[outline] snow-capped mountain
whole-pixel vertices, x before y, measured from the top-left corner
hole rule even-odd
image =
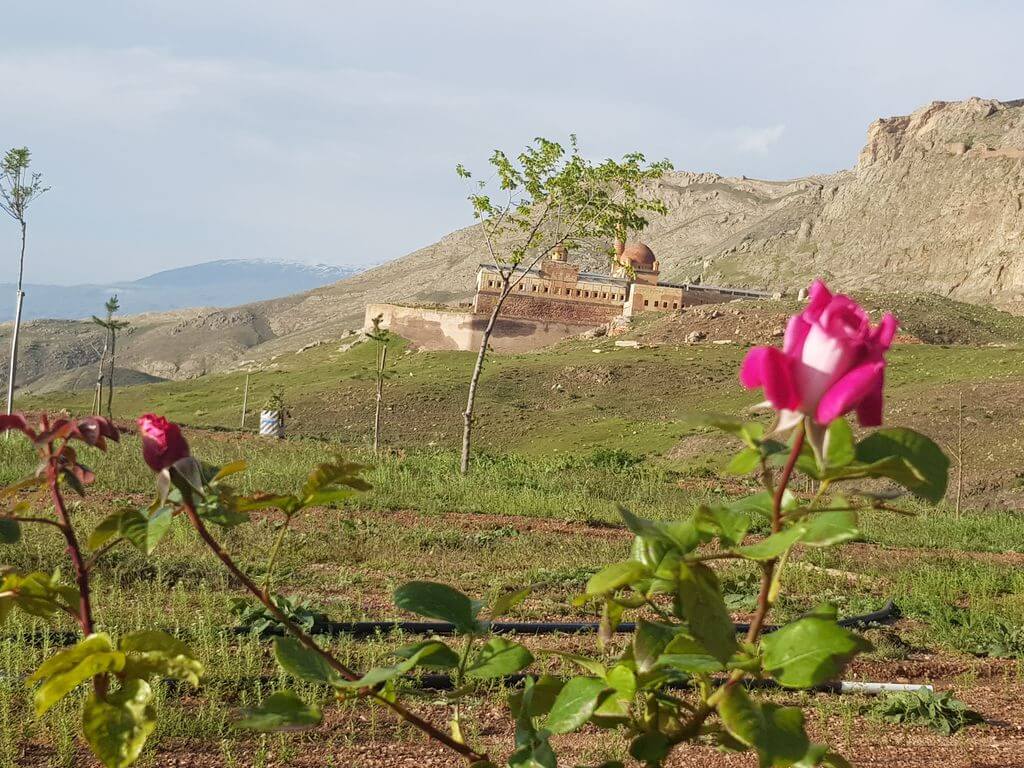
[[[116,293],[121,305],[120,314],[167,311],[191,307],[226,307],[285,296],[339,281],[365,269],[318,264],[311,265],[286,261],[231,259],[212,261],[158,272],[137,280],[105,284],[88,284],[69,286],[27,284],[23,315],[24,320],[45,318],[60,319],[79,319],[102,314],[104,302]],[[14,283],[0,283],[0,322],[13,320],[15,288]]]

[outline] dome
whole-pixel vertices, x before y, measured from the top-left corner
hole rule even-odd
[[[655,270],[656,258],[653,252],[646,244],[635,242],[626,245],[621,257],[623,263],[628,262],[636,269],[641,269],[647,271]]]

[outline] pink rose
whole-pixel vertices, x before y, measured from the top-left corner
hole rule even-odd
[[[159,472],[171,466],[180,459],[190,456],[190,449],[178,426],[168,421],[163,417],[152,414],[145,414],[137,419],[143,450],[143,458],[154,472]]]
[[[741,366],[740,381],[747,389],[763,388],[766,398],[776,410],[796,412],[783,415],[783,421],[789,421],[798,412],[821,424],[826,424],[855,409],[861,426],[881,425],[885,357],[898,327],[897,319],[888,312],[877,326],[872,326],[865,310],[848,296],[831,294],[823,282],[817,279],[810,288],[808,304],[804,311],[789,320],[781,350],[774,347],[755,347],[749,351]]]

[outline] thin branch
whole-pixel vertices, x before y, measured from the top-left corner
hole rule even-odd
[[[353,681],[360,679],[359,675],[318,645],[315,640],[299,627],[270,600],[269,596],[239,567],[209,532],[191,502],[185,502],[182,506],[190,522],[209,549],[217,556],[232,575],[263,604],[266,609],[306,648],[316,654],[346,680]],[[487,756],[456,740],[395,701],[381,695],[370,687],[359,690],[360,695],[369,696],[388,707],[404,720],[431,738],[443,744],[460,755],[471,763],[486,762]]]

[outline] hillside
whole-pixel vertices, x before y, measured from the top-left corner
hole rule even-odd
[[[668,174],[656,186],[670,208],[643,236],[660,258],[664,277],[793,292],[818,274],[840,289],[924,293],[1024,313],[1024,101],[974,99],[961,102],[934,102],[907,116],[880,119],[870,126],[866,144],[852,170],[788,181],[764,181],[681,171]],[[286,297],[221,310],[149,317],[124,339],[124,366],[159,378],[182,379],[233,368],[248,359],[265,360],[360,326],[365,303],[390,300],[456,303],[470,299],[483,246],[472,226],[399,259],[332,284]],[[25,336],[41,349],[22,373],[23,386],[38,387],[40,378],[91,365],[97,353],[89,350],[94,331],[79,324],[29,324]],[[591,266],[600,266],[602,257],[598,249],[572,256]]]
[[[568,340],[537,353],[496,356],[484,371],[476,446],[486,452],[520,451],[536,454],[611,448],[655,456],[700,474],[720,445],[705,435],[693,435],[686,416],[696,411],[738,412],[761,397],[740,387],[736,373],[746,347],[737,337],[774,344],[795,302],[782,300],[690,308],[677,315],[643,315],[624,337]],[[975,504],[996,503],[1019,507],[1019,467],[1024,466],[1024,424],[1021,419],[1024,349],[1019,343],[1024,319],[991,308],[971,313],[966,305],[946,300],[875,294],[863,296],[869,308],[897,306],[905,327],[891,356],[886,414],[889,423],[924,428],[950,446],[957,442],[957,394],[964,394],[964,441],[970,452],[970,471],[965,490]],[[365,446],[374,406],[372,345],[332,342],[298,353],[283,354],[250,379],[248,428],[256,428],[255,410],[275,387],[282,387],[293,414],[288,426],[291,435]],[[386,443],[397,448],[450,449],[457,446],[472,352],[410,352],[396,340],[385,395],[384,430]],[[155,410],[191,426],[237,429],[246,375],[237,370],[186,382],[166,381],[121,389],[115,399],[115,416]],[[92,395],[84,391],[74,394],[55,392],[24,399],[21,407],[86,412]],[[921,337],[938,331],[942,344],[921,343]],[[686,342],[693,330],[704,335],[700,343]],[[617,346],[622,340],[636,340],[638,348]]]
[[[192,307],[223,307],[264,300],[307,290],[338,281],[359,271],[358,269],[319,264],[311,265],[292,262],[248,259],[224,259],[162,271],[136,280],[98,284],[68,285],[26,284],[25,289],[27,297],[23,311],[23,319],[86,319],[100,311],[105,301],[113,294],[118,295],[123,313],[131,314],[161,312]],[[13,320],[13,306],[0,305],[0,323]],[[13,294],[16,286],[12,283],[0,283],[0,295]]]

